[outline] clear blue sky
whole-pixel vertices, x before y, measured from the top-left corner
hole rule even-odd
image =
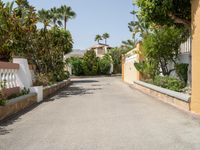
[[[29,0],[30,4],[36,7],[37,11],[42,8],[48,9],[54,6],[58,7],[63,4],[71,6],[73,10],[77,13],[77,18],[68,22],[68,28],[72,34],[74,41],[74,49],[85,49],[89,47],[95,43],[94,38],[96,34],[102,34],[106,32],[110,33],[111,38],[107,42],[112,46],[116,46],[120,45],[122,40],[126,40],[131,38],[131,34],[128,29],[127,24],[132,20],[132,16],[130,13],[133,8],[132,4],[132,0]],[[5,2],[13,0],[2,0]]]

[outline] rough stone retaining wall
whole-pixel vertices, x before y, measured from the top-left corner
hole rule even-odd
[[[53,94],[54,94],[59,90],[66,86],[70,85],[71,81],[69,80],[71,79],[67,80],[57,83],[53,85],[49,86],[43,88],[43,97],[44,99],[47,98]]]
[[[135,88],[144,93],[154,97],[162,101],[170,104],[179,108],[189,111],[191,110],[190,107],[190,97],[189,95],[177,92],[176,92],[159,87],[140,81],[136,81],[131,87]]]
[[[35,93],[30,93],[30,94],[23,96],[18,97],[10,100],[8,102],[5,106],[0,106],[0,120],[2,120],[22,110],[32,105],[37,102],[37,94]]]

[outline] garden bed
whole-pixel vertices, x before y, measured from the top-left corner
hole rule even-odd
[[[37,103],[37,94],[35,93],[32,93],[25,95],[14,98],[6,101],[6,104],[4,106],[0,106],[0,121],[19,112],[20,111],[36,103]],[[44,99],[47,98],[53,94],[54,94],[59,90],[66,86],[70,85],[71,82],[70,79],[57,83],[43,88],[43,97]]]
[[[146,94],[150,95],[158,99],[175,106],[189,111],[190,109],[190,95],[185,94],[183,93],[177,92],[160,87],[150,84],[140,81],[135,81],[133,87],[141,91]]]
[[[2,120],[22,110],[32,105],[37,102],[37,94],[35,93],[31,93],[26,95],[20,96],[16,98],[11,99],[6,102],[5,106],[0,106],[0,120]]]

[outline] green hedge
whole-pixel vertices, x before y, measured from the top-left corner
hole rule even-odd
[[[110,74],[111,64],[112,64],[112,60],[111,56],[107,54],[102,58],[101,59],[97,57],[94,51],[87,51],[84,56],[85,57],[81,58],[73,57],[67,60],[67,64],[68,63],[72,65],[72,73],[77,76],[84,75],[105,75]]]
[[[188,78],[188,68],[189,64],[185,64],[183,63],[181,64],[177,64],[175,67],[177,76],[178,76],[180,80],[184,82],[186,84],[187,84]]]
[[[83,75],[84,74],[83,69],[83,60],[80,58],[73,58],[72,62],[71,60],[72,69],[72,73],[77,76]]]
[[[173,77],[165,76],[157,76],[154,78],[155,79],[147,82],[151,82],[149,83],[153,84],[157,86],[161,86],[160,87],[168,89],[179,92],[185,87],[185,83],[178,79]]]
[[[100,72],[99,70],[100,74],[101,74],[105,75],[110,74],[111,65],[112,61],[112,59],[110,55],[106,55],[101,59],[99,61],[99,68]]]

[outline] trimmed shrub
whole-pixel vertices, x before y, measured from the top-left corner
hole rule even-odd
[[[106,56],[105,54],[103,58],[99,60],[99,69],[100,71],[99,70],[100,74],[106,75],[111,73],[110,72],[112,61],[112,57],[108,54],[106,54]]]
[[[169,27],[163,27],[156,30],[155,30],[146,36],[143,41],[143,52],[144,58],[146,58],[150,61],[155,63],[153,64],[159,64],[161,73],[165,76],[169,76],[170,74],[174,69],[175,68],[171,69],[169,67],[168,62],[176,62],[177,58],[178,58],[179,52],[180,44],[185,41],[185,37],[183,35],[182,37],[183,31],[181,28]]]
[[[94,51],[90,50],[91,51],[87,51],[84,55],[83,60],[83,69],[84,75],[97,75],[98,71],[98,58],[96,57],[96,53]]]
[[[158,66],[159,65],[153,62],[143,61],[140,62],[135,62],[134,65],[138,72],[139,71],[141,73],[143,78],[146,79],[154,79],[156,75],[160,74],[159,73]]]
[[[39,73],[41,74],[36,74],[36,80],[34,84],[34,86],[42,86],[40,85],[46,86],[50,85],[54,83],[53,81],[54,79],[52,78],[54,78],[52,74],[51,73],[47,74],[45,74]]]
[[[155,85],[158,86],[162,87],[163,88],[169,89],[175,91],[180,92],[185,86],[184,82],[183,82],[178,79],[173,77],[166,76],[162,77],[164,76],[157,76],[153,79],[155,80],[149,81],[150,83]]]
[[[83,60],[80,58],[72,58],[70,64],[71,62],[72,68],[72,72],[74,75],[79,76],[84,74],[83,67]]]

